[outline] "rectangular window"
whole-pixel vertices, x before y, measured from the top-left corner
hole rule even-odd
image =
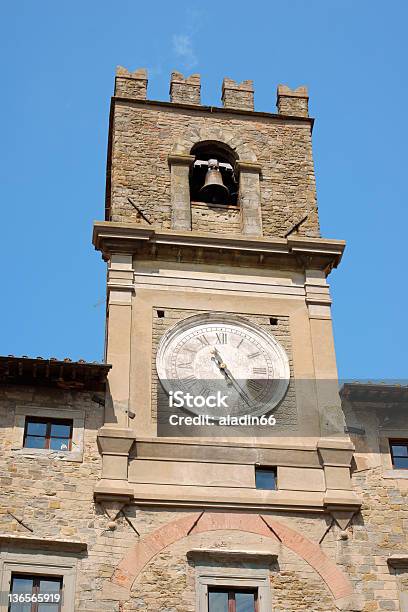
[[[11,587],[9,595],[9,605],[8,612],[60,612],[62,609],[62,585],[63,581],[62,577],[19,574],[12,574],[11,579]]]
[[[398,439],[396,440],[389,440],[392,463],[394,469],[408,469],[408,439]]]
[[[277,471],[276,467],[255,467],[255,481],[257,489],[272,490],[277,490]]]
[[[208,612],[258,612],[258,593],[257,589],[251,590],[236,589],[232,587],[230,588],[209,587],[208,592]]]
[[[73,420],[54,419],[37,417],[26,417],[25,423],[24,440],[23,445],[25,448],[46,449],[61,451],[70,451],[72,444],[72,436]]]

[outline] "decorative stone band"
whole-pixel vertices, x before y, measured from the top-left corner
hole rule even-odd
[[[229,513],[195,512],[160,527],[152,533],[137,541],[118,565],[111,579],[106,581],[103,588],[103,598],[126,601],[130,595],[130,590],[135,579],[150,561],[165,548],[181,539],[191,535],[220,530],[236,530],[249,533],[254,533],[273,540],[288,548],[309,564],[321,577],[334,598],[337,609],[342,610],[362,610],[362,603],[354,593],[352,585],[348,578],[335,563],[322,551],[321,547],[293,529],[267,515],[259,515],[243,513]]]
[[[87,543],[78,541],[61,540],[59,539],[53,540],[41,538],[7,535],[0,534],[0,545],[2,549],[14,545],[25,550],[30,549],[42,550],[72,553],[81,553],[87,551]]]
[[[259,262],[260,258],[266,263],[283,265],[288,263],[294,268],[300,268],[322,270],[327,274],[339,264],[345,247],[345,242],[341,240],[330,240],[319,238],[308,238],[296,237],[268,239],[263,237],[236,236],[232,237],[203,233],[139,227],[129,223],[95,222],[93,233],[93,243],[96,249],[101,251],[105,259],[110,259],[112,253],[139,253],[146,249],[150,249],[152,255],[163,249],[170,258],[173,251],[176,259],[180,256],[181,251],[185,246],[189,254],[206,249],[208,254],[211,250],[216,250],[217,254],[232,258],[235,254],[240,256],[240,265],[253,265]]]

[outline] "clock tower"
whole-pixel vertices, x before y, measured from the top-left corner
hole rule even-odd
[[[286,591],[270,578],[285,568],[292,573],[305,593],[315,583],[315,595],[328,609],[359,610],[350,580],[320,546],[308,545],[326,530],[344,531],[361,503],[351,488],[350,469],[353,446],[346,435],[339,397],[327,277],[341,260],[345,242],[320,235],[311,140],[314,120],[308,116],[308,89],[277,86],[277,113],[255,111],[253,82],[223,79],[221,108],[201,105],[199,75],[171,74],[169,102],[146,100],[147,72],[118,68],[110,114],[105,219],[94,224],[93,242],[107,263],[106,361],[112,366],[105,403],[105,423],[98,433],[104,468],[94,496],[112,517],[127,507],[143,527],[134,542],[125,542],[113,576],[104,582],[105,597],[123,603],[134,597],[149,601],[149,583],[157,590],[156,610],[223,610],[210,602],[227,587],[248,595],[248,610],[271,610],[271,602],[288,601]],[[219,427],[224,408],[208,400],[223,390],[232,397],[229,417],[253,419]],[[173,411],[168,401],[177,391],[194,396],[196,403]],[[204,425],[192,419],[205,413],[214,421]]]

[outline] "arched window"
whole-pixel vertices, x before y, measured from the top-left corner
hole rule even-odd
[[[206,141],[194,145],[191,150],[191,155],[194,155],[195,160],[191,167],[190,174],[190,197],[192,202],[203,202],[208,204],[221,205],[237,205],[238,200],[239,178],[236,173],[236,165],[237,157],[230,147],[222,143],[214,141]]]

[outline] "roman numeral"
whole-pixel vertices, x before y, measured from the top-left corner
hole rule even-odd
[[[254,367],[253,369],[253,373],[256,374],[263,374],[263,375],[267,374],[267,370],[266,368],[258,367]]]
[[[197,339],[203,346],[208,346],[209,344],[207,337],[204,335],[200,336],[198,336]]]
[[[243,342],[244,341],[243,337],[238,344],[236,348],[239,348]]]
[[[184,346],[182,350],[190,353],[194,355],[196,354],[196,351],[190,348],[185,347]]]
[[[248,388],[252,391],[256,393],[260,391],[262,389],[262,385],[261,385],[255,380],[249,380],[247,384]]]
[[[221,333],[216,333],[217,343],[223,345],[227,344],[227,333],[225,332],[219,332]]]
[[[197,381],[194,375],[190,375],[186,377],[181,379],[181,380],[184,384],[186,386],[189,388],[193,387],[196,383]]]
[[[254,352],[256,353],[249,354],[248,357],[250,359],[252,359],[257,357],[262,353],[258,352]]]
[[[181,363],[176,366],[179,368],[191,368],[192,366],[192,362],[187,362],[185,363]]]

